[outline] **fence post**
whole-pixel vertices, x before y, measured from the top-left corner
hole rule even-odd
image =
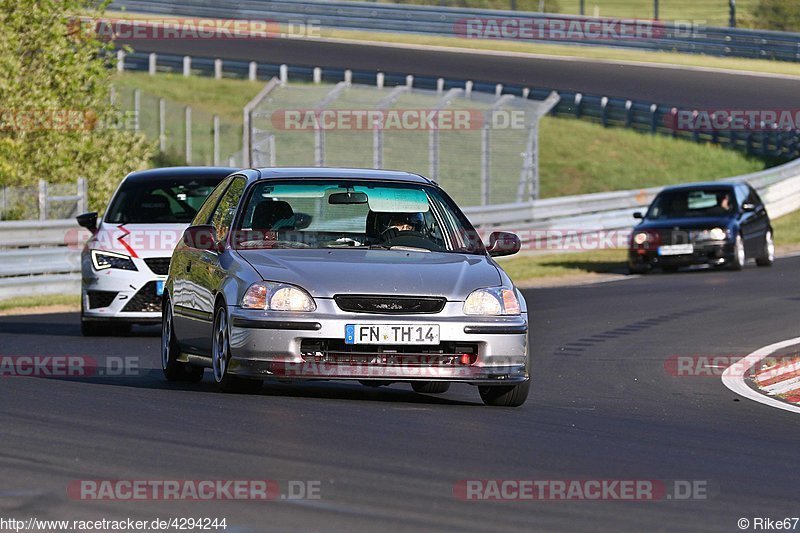
[[[126,54],[123,50],[118,50],[117,53],[117,63],[116,67],[118,72],[122,73],[125,69],[125,67],[124,63]]]
[[[192,64],[191,56],[187,56],[189,55],[183,57],[183,76],[186,77],[190,77],[191,75],[191,62]]]
[[[141,90],[137,88],[138,89],[134,89],[133,95],[134,101],[134,131],[138,132],[140,128],[139,118],[140,116]]]
[[[88,195],[87,180],[83,177],[79,177],[77,184],[77,193],[79,197],[77,206],[78,214],[84,213],[88,211]]]
[[[495,89],[495,96],[499,97],[500,96],[502,95],[503,88],[503,84],[497,83]]]
[[[347,85],[352,84],[352,70],[348,69],[347,68],[344,72],[344,81]]]
[[[657,104],[651,104],[650,108],[651,118],[650,116],[651,126],[651,132],[654,136],[657,132],[658,125],[657,122],[657,111],[658,107]]]
[[[406,85],[409,89],[412,88],[413,88],[414,76],[412,75],[407,75],[406,78]]]
[[[490,149],[490,132],[487,121],[484,125],[481,130],[481,205],[489,205],[490,181]]]
[[[313,70],[313,83],[316,84],[320,84],[322,80],[322,71],[320,67],[315,67]]]
[[[582,93],[576,93],[575,96],[574,100],[575,112],[575,116],[576,118],[580,118],[582,113],[582,107],[581,109],[582,101],[582,97],[583,97]]]
[[[186,163],[190,165],[192,158],[192,108],[188,104],[185,108],[185,155]]]
[[[271,167],[276,167],[276,154],[275,139],[274,135],[270,135],[268,139],[269,155],[269,163]]]
[[[437,79],[437,84],[436,88],[437,96],[441,96],[443,94],[445,81],[442,77]]]
[[[47,182],[43,179],[39,179],[38,186],[38,197],[39,219],[41,221],[46,220],[47,216]]]
[[[220,125],[219,116],[215,114],[213,117],[213,164],[218,167],[220,163]]]
[[[0,219],[4,218],[6,213],[7,213],[7,186],[3,186],[2,189],[2,215]]]
[[[625,120],[625,127],[631,127],[632,121],[632,102],[631,100],[627,100],[625,104],[626,115]]]
[[[214,73],[215,79],[222,79],[222,69],[223,63],[222,59],[218,58],[214,60]]]
[[[164,98],[159,98],[159,148],[162,153],[166,151],[166,103]]]
[[[151,75],[156,75],[157,55],[155,52],[153,52],[149,54],[148,59],[148,74]]]
[[[736,0],[729,0],[729,24],[731,28],[735,28],[737,24],[736,23]]]
[[[522,99],[529,99],[530,92],[530,88],[526,87],[522,89],[522,96],[521,94]]]
[[[257,81],[257,62],[253,61],[251,61],[250,63],[249,61],[248,73],[248,77],[249,81]]]
[[[288,66],[285,64],[281,64],[279,68],[279,78],[281,83],[284,84],[288,82]]]
[[[465,97],[467,98],[471,98],[471,94],[473,89],[473,82],[469,80],[465,82]]]
[[[314,134],[315,148],[315,166],[320,167],[324,166],[325,158],[324,133],[322,129],[319,124],[315,124]]]
[[[601,100],[601,123],[603,127],[608,127],[608,98],[604,96]]]
[[[654,0],[654,20],[659,20],[659,0]]]
[[[384,88],[385,78],[385,74],[382,72],[378,72],[376,76],[376,85],[378,89],[382,89]]]
[[[585,16],[585,0],[580,0],[579,3],[579,13],[581,16]]]

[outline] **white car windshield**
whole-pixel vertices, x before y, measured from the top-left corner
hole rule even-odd
[[[191,222],[201,205],[220,181],[220,177],[176,178],[150,179],[124,182],[115,196],[104,218],[106,222],[118,224],[127,223],[178,223],[187,224]]]

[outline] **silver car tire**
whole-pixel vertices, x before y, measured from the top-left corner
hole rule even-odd
[[[521,384],[510,386],[479,386],[479,392],[484,404],[490,406],[513,407],[518,407],[524,404],[529,394],[530,386],[530,379]]]
[[[212,372],[218,391],[228,393],[241,393],[250,394],[258,392],[263,384],[263,380],[240,378],[229,373],[229,366],[231,354],[230,347],[230,328],[227,313],[224,306],[217,306],[214,317],[212,335]]]
[[[174,333],[172,311],[168,299],[164,299],[163,303],[162,320],[161,351],[161,365],[165,376],[168,381],[181,381],[198,382],[202,380],[204,372],[204,368],[177,361],[179,350],[177,340]]]

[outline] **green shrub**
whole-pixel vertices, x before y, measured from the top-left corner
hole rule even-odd
[[[0,94],[2,98],[0,122],[0,185],[35,185],[41,177],[52,183],[74,183],[79,176],[89,180],[90,207],[100,210],[122,177],[128,172],[146,167],[155,147],[143,136],[105,125],[114,123],[115,109],[110,105],[109,92],[112,73],[102,52],[111,50],[110,43],[99,41],[90,25],[77,23],[76,15],[100,16],[105,4],[95,9],[95,0],[0,0]],[[68,117],[66,123],[58,121],[58,117]]]
[[[796,0],[759,0],[759,2],[753,11],[749,20],[754,27],[763,29],[785,31],[800,32],[800,3]]]

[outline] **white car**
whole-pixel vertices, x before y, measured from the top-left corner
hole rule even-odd
[[[82,278],[81,333],[86,336],[124,334],[130,331],[131,324],[155,324],[161,322],[161,305],[164,283],[168,273],[171,256],[176,244],[206,198],[223,179],[238,169],[223,167],[172,167],[130,173],[121,183],[111,199],[103,219],[99,221],[97,212],[86,213],[77,217],[78,223],[93,233],[82,251]]]

